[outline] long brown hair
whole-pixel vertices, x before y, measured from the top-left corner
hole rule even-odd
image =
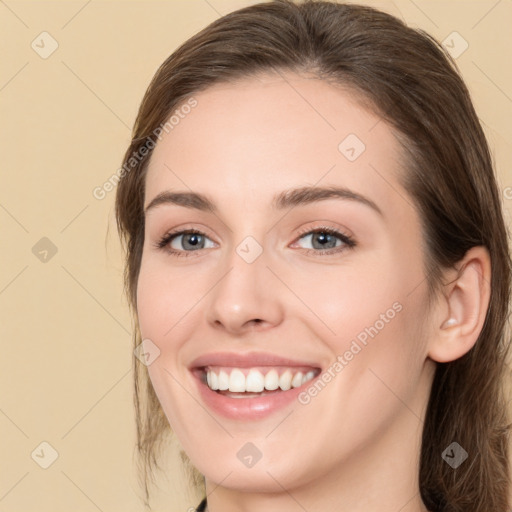
[[[485,246],[490,254],[492,266],[490,306],[476,345],[466,355],[449,363],[437,363],[423,431],[419,475],[422,500],[431,511],[458,512],[507,512],[509,487],[508,448],[509,426],[504,381],[509,344],[507,329],[511,266],[506,230],[490,152],[467,89],[452,59],[432,37],[420,30],[410,28],[395,17],[366,6],[307,0],[300,4],[287,0],[252,5],[219,18],[179,47],[158,69],[143,99],[135,124],[132,141],[126,152],[116,198],[116,214],[119,231],[126,248],[125,285],[136,323],[136,291],[144,237],[143,209],[145,173],[156,134],[180,105],[209,86],[262,72],[283,71],[310,72],[323,79],[352,88],[366,103],[367,107],[391,124],[403,149],[405,167],[402,184],[414,200],[423,225],[425,271],[432,298],[441,287],[442,270],[454,266],[472,246]],[[136,420],[141,473],[148,505],[148,478],[152,477],[163,437],[170,429],[148,377],[147,368],[134,357]],[[454,440],[468,452],[468,459],[454,471],[440,455]],[[134,346],[140,343],[140,334],[136,324]]]

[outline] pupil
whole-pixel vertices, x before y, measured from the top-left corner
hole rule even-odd
[[[200,241],[201,235],[195,234],[196,233],[192,233],[187,235],[184,239],[184,246],[189,246],[189,248],[196,248],[200,245]]]
[[[316,240],[320,244],[320,248],[324,249],[325,247],[331,248],[335,247],[335,245],[336,241],[334,237],[328,233],[322,232],[317,232],[313,238],[313,244]],[[332,242],[334,242],[334,246],[333,244]]]

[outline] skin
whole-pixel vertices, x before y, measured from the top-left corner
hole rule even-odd
[[[168,203],[146,212],[144,248],[138,284],[138,312],[142,338],[148,338],[160,349],[160,355],[147,369],[169,423],[194,465],[206,476],[209,511],[271,511],[416,512],[427,510],[420,499],[417,477],[422,425],[436,363],[459,358],[473,346],[482,326],[489,299],[490,263],[484,248],[472,248],[458,268],[446,273],[451,280],[427,316],[427,293],[420,221],[413,201],[397,180],[402,170],[401,150],[388,124],[358,104],[352,92],[308,76],[285,73],[247,78],[232,84],[218,84],[194,96],[199,104],[156,145],[147,173],[145,205],[163,191],[194,191],[208,195],[218,208],[215,214]],[[357,335],[374,324],[396,301],[403,307],[306,406],[296,402],[259,421],[229,420],[205,408],[188,367],[200,355],[217,351],[246,352],[261,351],[318,363],[324,370],[347,351]],[[382,215],[358,201],[334,198],[275,212],[271,206],[271,197],[289,188],[307,186],[344,186],[374,201]],[[193,228],[206,233],[206,247],[181,258],[154,246],[169,230]],[[327,226],[353,236],[357,246],[329,255],[315,253],[312,238],[299,232]],[[350,134],[356,134],[367,148],[351,163],[337,147]],[[257,240],[264,252],[249,264],[235,250],[248,235]],[[250,469],[242,465],[236,454],[249,440],[261,451],[262,459]],[[179,236],[172,241],[174,249],[186,251]],[[455,325],[444,325],[453,316]]]

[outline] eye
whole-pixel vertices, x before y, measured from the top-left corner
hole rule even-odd
[[[188,253],[202,249],[214,247],[213,242],[203,233],[197,230],[187,230],[169,233],[163,236],[156,246],[161,249],[165,249],[172,254],[179,256],[188,256]],[[212,243],[208,245],[207,241]]]
[[[349,236],[331,227],[322,227],[307,231],[297,240],[306,240],[311,244],[312,248],[304,247],[308,253],[323,254],[328,254],[337,253],[347,248],[353,247],[356,245],[354,240]]]
[[[305,247],[305,252],[317,255],[330,254],[337,253],[348,248],[354,247],[356,243],[351,237],[331,227],[321,227],[304,231],[297,240],[306,240],[312,245],[312,249]],[[194,229],[189,229],[165,234],[155,245],[159,249],[164,250],[176,256],[191,256],[191,253],[204,249],[215,247],[215,243],[202,232]],[[298,242],[291,246],[296,246]]]

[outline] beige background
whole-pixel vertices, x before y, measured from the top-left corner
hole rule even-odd
[[[157,67],[181,42],[223,14],[253,2],[236,0],[32,2],[0,1],[0,32],[2,55],[0,78],[2,180],[0,191],[1,252],[0,291],[2,351],[0,361],[0,461],[0,512],[24,511],[127,512],[142,510],[132,460],[134,441],[131,370],[131,323],[122,293],[122,262],[113,221],[114,191],[99,201],[91,193],[118,169],[142,95]],[[512,203],[512,133],[511,1],[427,1],[397,0],[393,2],[369,2],[405,19],[411,25],[423,28],[442,41],[456,30],[470,46],[456,60],[469,86],[495,156],[507,219]],[[161,492],[155,495],[155,510],[184,511],[198,502],[197,497],[188,492],[176,458],[169,456],[168,478],[161,481]],[[40,53],[51,48],[49,36],[37,37],[45,30],[58,42],[58,49],[45,60],[31,47],[32,40]],[[59,455],[46,470],[39,465],[50,462],[51,449],[41,443],[48,442]],[[33,248],[43,236],[48,238],[58,251],[53,256],[44,242]],[[464,42],[453,37],[447,41],[459,52]]]

